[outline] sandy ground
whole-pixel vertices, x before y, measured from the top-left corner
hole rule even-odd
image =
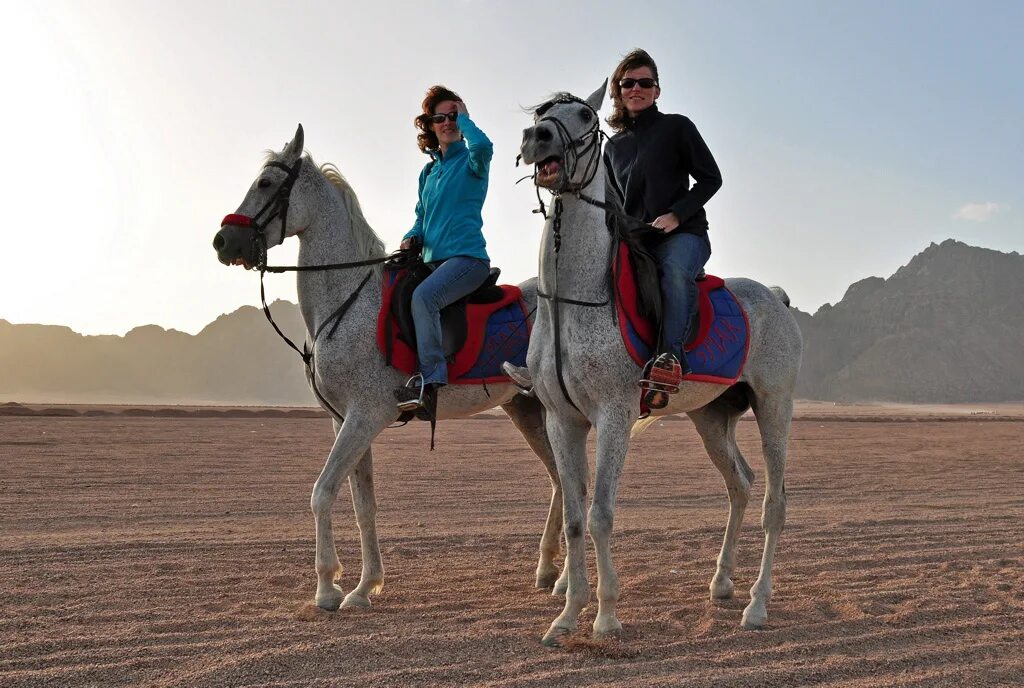
[[[595,643],[588,639],[594,604],[581,617],[581,630],[564,649],[544,649],[538,641],[562,602],[533,588],[536,549],[550,491],[543,470],[509,422],[495,418],[443,422],[438,450],[430,454],[425,423],[385,432],[376,452],[379,529],[388,578],[371,611],[317,612],[308,606],[315,588],[310,490],[331,440],[327,420],[299,417],[0,416],[0,686],[610,686],[1020,686],[1024,679],[1024,416],[1019,406],[925,409],[804,404],[794,425],[788,474],[789,518],[778,552],[768,628],[742,632],[738,623],[760,560],[761,463],[755,422],[740,422],[741,447],[759,476],[741,539],[736,600],[713,604],[707,593],[727,513],[724,484],[705,456],[690,422],[662,421],[634,442],[618,498],[614,552],[623,590],[618,614],[625,627],[621,642]],[[334,512],[345,589],[354,585],[359,569],[357,533],[347,492]]]

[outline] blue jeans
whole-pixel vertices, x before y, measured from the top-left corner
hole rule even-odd
[[[711,254],[710,245],[704,237],[681,232],[658,238],[651,247],[660,267],[663,314],[663,328],[661,340],[662,351],[671,351],[681,362],[686,360],[683,347],[688,337],[690,320],[698,305],[698,291],[695,281]]]
[[[489,273],[489,261],[463,256],[456,256],[441,262],[431,274],[415,289],[412,299],[412,311],[416,332],[418,360],[425,384],[436,383],[447,384],[447,362],[443,353],[440,309],[466,296],[482,285]]]

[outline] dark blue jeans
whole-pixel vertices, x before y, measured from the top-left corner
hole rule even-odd
[[[415,323],[418,359],[425,384],[436,383],[447,384],[447,364],[443,351],[441,337],[440,310],[477,289],[487,278],[489,271],[489,261],[463,256],[456,256],[441,262],[431,274],[415,289],[412,299],[412,312]]]
[[[658,261],[661,273],[661,283],[663,314],[662,348],[671,352],[682,361],[686,360],[683,347],[688,337],[690,319],[698,304],[698,291],[695,281],[711,254],[710,245],[704,237],[680,232],[656,239],[651,248]]]

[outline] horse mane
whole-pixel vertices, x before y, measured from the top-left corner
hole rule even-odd
[[[356,193],[335,164],[329,162],[319,165],[314,161],[311,155],[307,153],[305,158],[311,166],[319,171],[330,184],[341,196],[352,230],[352,238],[355,244],[356,255],[354,259],[367,259],[385,256],[385,242],[379,237],[366,220]],[[268,152],[266,161],[277,160],[280,154],[273,152]],[[382,269],[382,265],[376,265],[372,268],[379,273]]]

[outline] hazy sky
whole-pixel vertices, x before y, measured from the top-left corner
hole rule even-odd
[[[1024,251],[1024,2],[488,2],[472,0],[441,2],[115,2],[91,1],[1,4],[0,43],[4,99],[3,228],[0,232],[0,319],[66,325],[80,332],[122,334],[136,325],[153,323],[194,333],[219,315],[258,301],[258,276],[218,264],[210,244],[222,216],[234,211],[259,168],[265,148],[280,148],[301,121],[316,161],[336,163],[354,186],[370,222],[392,250],[413,221],[417,174],[426,160],[416,147],[412,121],[427,86],[443,82],[464,96],[474,119],[495,144],[484,230],[492,260],[512,283],[535,274],[541,224],[530,185],[515,186],[517,143],[529,119],[520,109],[559,89],[589,95],[630,48],[645,47],[660,64],[663,109],[693,118],[720,164],[725,185],[708,205],[713,252],[708,271],[782,285],[803,311],[840,300],[848,284],[871,275],[887,276],[931,242],[951,238],[1004,251]],[[268,276],[269,297],[295,300],[294,276]],[[297,241],[272,251],[271,263],[293,262]]]

